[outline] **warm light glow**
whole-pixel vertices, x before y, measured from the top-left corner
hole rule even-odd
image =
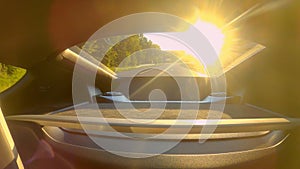
[[[225,36],[223,33],[220,28],[219,28],[215,25],[211,23],[200,20],[202,19],[197,19],[199,20],[193,25],[208,39],[217,52],[218,56],[220,53],[223,45]],[[180,50],[184,51],[189,54],[193,55],[193,53],[189,48],[177,41],[173,39],[169,36],[167,36],[162,33],[147,33],[144,35],[154,43],[159,45],[162,50]]]
[[[186,46],[180,42],[176,39],[174,39],[166,33],[167,34],[161,33],[148,33],[144,35],[154,43],[159,45],[162,50],[168,51],[172,51],[178,54],[177,56],[179,57],[181,61],[185,63],[190,69],[196,72],[198,72],[202,74],[206,74],[207,72],[204,67],[204,66],[198,58],[202,56],[195,56],[195,53],[187,46]],[[220,57],[221,53],[225,40],[225,36],[221,29],[212,23],[207,22],[200,19],[198,19],[193,26],[201,32],[208,40],[209,41],[219,57]],[[210,65],[206,66],[211,66],[215,64],[218,60],[212,59],[208,61]],[[186,31],[189,32],[189,30]]]
[[[205,36],[214,48],[218,56],[220,62],[224,71],[224,72],[228,71],[259,52],[264,49],[264,46],[254,42],[250,42],[240,38],[240,28],[230,24],[233,22],[229,21],[229,22],[215,14],[211,14],[207,11],[201,13],[196,11],[195,15],[198,16],[193,25],[196,28]],[[207,73],[207,68],[205,72],[204,65],[199,61],[201,60],[195,61],[196,55],[188,47],[184,45],[172,38],[163,33],[157,34],[148,33],[144,35],[154,43],[159,45],[162,50],[183,51],[187,54],[182,54],[181,60],[187,64],[192,70],[197,71],[203,73]],[[209,67],[213,74],[218,74],[222,72],[216,66],[217,60],[213,58],[207,62]],[[236,19],[234,17],[233,21]]]
[[[222,4],[222,1],[215,3],[209,1],[195,11],[194,16],[193,14],[192,18],[199,18],[195,21],[194,19],[194,26],[198,28],[208,39],[217,52],[218,56],[223,68],[223,71],[226,72],[230,70],[253,56],[261,51],[265,48],[263,45],[253,42],[251,42],[241,38],[241,34],[247,34],[247,32],[242,32],[241,28],[243,23],[238,21],[243,20],[247,18],[257,11],[252,9],[256,9],[257,5],[256,4],[243,12],[236,12],[237,15],[225,15],[221,8]],[[259,8],[259,9],[264,8],[264,5]],[[212,64],[215,61],[211,61]]]
[[[225,35],[223,34],[222,30],[215,25],[211,23],[203,21],[200,19],[193,25],[207,38],[216,51],[218,55],[220,55],[224,42]]]

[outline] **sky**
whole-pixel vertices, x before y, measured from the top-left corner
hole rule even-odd
[[[217,52],[219,55],[224,42],[224,37],[225,37],[222,32],[218,27],[211,23],[205,22],[201,20],[198,20],[193,26],[197,28],[210,42]],[[159,45],[160,46],[162,50],[182,50],[189,54],[193,55],[193,53],[189,48],[189,47],[182,43],[178,40],[166,34],[160,33],[148,33],[144,35],[154,43]]]

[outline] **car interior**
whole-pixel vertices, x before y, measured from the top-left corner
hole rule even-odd
[[[299,91],[300,80],[297,76],[300,62],[298,45],[300,41],[299,2],[291,0],[272,1],[266,0],[225,1],[175,0],[152,1],[126,0],[98,0],[85,1],[53,0],[21,2],[13,0],[4,2],[0,9],[1,26],[0,57],[0,88],[5,67],[15,67],[12,72],[21,74],[14,83],[0,93],[0,169],[81,169],[116,168],[153,168],[242,169],[299,169],[300,163],[297,158],[300,153],[300,138]],[[220,48],[214,39],[222,41]],[[204,50],[202,44],[208,44]]]

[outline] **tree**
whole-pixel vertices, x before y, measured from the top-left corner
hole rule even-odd
[[[136,66],[140,64],[145,63],[146,59],[147,59],[146,56],[139,56],[141,55],[131,56],[136,52],[145,49],[153,48],[157,49],[161,48],[157,45],[152,43],[152,41],[147,39],[143,34],[136,34],[124,39],[120,41],[108,50],[108,52],[104,54],[105,51],[104,51],[107,46],[112,44],[107,44],[107,40],[105,40],[101,39],[87,42],[84,46],[84,49],[104,64],[113,70],[120,65],[121,61],[122,62],[122,66]],[[103,59],[101,57],[104,55]],[[109,42],[109,37],[108,40]]]

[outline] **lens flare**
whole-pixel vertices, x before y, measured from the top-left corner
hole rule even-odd
[[[214,48],[218,55],[220,55],[222,48],[224,44],[225,35],[224,34],[220,28],[219,28],[215,25],[211,23],[207,22],[204,21],[199,19],[194,25],[194,26],[202,32],[207,38],[210,42],[211,44]]]

